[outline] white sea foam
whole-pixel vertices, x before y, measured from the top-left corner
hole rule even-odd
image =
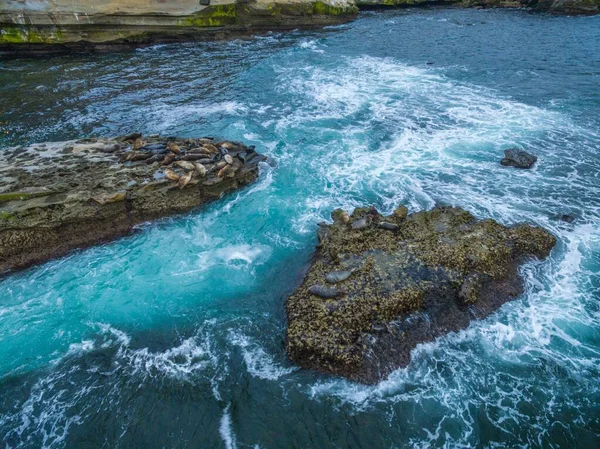
[[[273,356],[269,355],[260,345],[241,332],[232,330],[229,334],[229,340],[233,345],[237,346],[242,350],[244,361],[248,371],[252,376],[268,380],[277,380],[282,377],[295,371],[296,367],[290,367],[284,368],[274,361]]]
[[[231,421],[230,408],[229,404],[224,411],[221,419],[219,428],[219,432],[223,441],[225,445],[226,449],[237,449],[236,437],[233,431]]]

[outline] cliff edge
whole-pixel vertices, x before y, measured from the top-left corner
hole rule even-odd
[[[353,19],[358,11],[353,0],[172,0],[107,0],[100,2],[88,0],[55,0],[50,2],[38,0],[5,0],[0,7],[0,51],[7,53],[37,53],[111,49],[163,42],[224,39],[269,30],[283,30],[316,27],[338,24]]]

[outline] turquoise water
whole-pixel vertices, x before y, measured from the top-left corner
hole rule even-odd
[[[553,17],[522,12],[441,10],[364,12],[356,22],[316,32],[294,32],[229,42],[164,45],[125,53],[0,61],[0,143],[2,147],[48,140],[64,140],[90,134],[113,135],[134,131],[185,136],[218,135],[247,142],[276,161],[275,167],[263,166],[258,183],[192,214],[142,226],[142,231],[115,243],[79,252],[0,280],[0,437],[7,448],[189,447],[202,448],[594,447],[600,442],[600,18]],[[525,222],[546,226],[560,239],[549,261],[525,264],[526,294],[483,321],[414,350],[412,363],[376,386],[365,386],[299,369],[285,357],[285,298],[298,286],[314,249],[316,223],[327,219],[332,208],[371,204],[386,213],[402,202],[414,212],[441,203],[461,206],[481,217],[492,217],[506,224]],[[540,156],[531,172],[499,167],[502,150],[517,144]],[[557,213],[576,216],[574,224],[555,220]]]

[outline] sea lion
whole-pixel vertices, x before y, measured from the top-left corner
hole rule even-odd
[[[183,189],[190,181],[194,172],[193,171],[189,171],[191,172],[188,172],[184,175],[180,177],[178,181],[179,187],[181,189]]]
[[[234,150],[238,149],[238,146],[233,143],[234,142],[227,141],[223,141],[216,144],[219,146],[228,150]]]
[[[215,154],[219,153],[219,151],[217,147],[211,143],[206,143],[202,145],[204,146],[203,147],[207,149],[212,153],[210,154]]]
[[[155,162],[161,162],[166,157],[162,154],[156,154],[151,157],[145,160],[145,163],[149,165]]]
[[[229,154],[225,154],[224,157],[225,162],[230,165],[234,164],[233,163],[233,157]]]
[[[184,161],[194,161],[202,159],[205,159],[206,154],[190,154],[189,151],[186,155],[181,158]]]
[[[205,177],[207,173],[207,170],[205,166],[199,163],[194,163],[194,166],[196,171],[200,176],[201,177]]]
[[[195,147],[197,148],[193,148],[187,151],[186,154],[200,154],[212,156],[214,153],[209,150],[208,148],[200,147]]]
[[[137,153],[131,152],[126,159],[127,160],[133,162],[149,159],[153,155],[150,153]]]
[[[179,161],[178,161],[174,164],[184,169],[185,170],[192,171],[196,168],[195,167],[191,162],[189,162],[181,160]]]
[[[142,137],[142,135],[143,134],[135,132],[137,133],[131,133],[131,134],[120,137],[119,140],[123,142],[130,141],[134,141],[137,139]]]
[[[170,169],[166,169],[165,172],[165,177],[173,181],[179,181],[180,177],[174,171]]]
[[[175,160],[176,156],[176,155],[172,153],[165,155],[162,165],[164,165],[165,166],[170,164]]]
[[[138,150],[144,146],[144,142],[140,139],[142,138],[136,138],[133,145],[133,150],[136,151]]]
[[[233,177],[235,174],[235,170],[233,166],[229,165],[225,165],[224,167],[220,169],[217,175],[220,178]]]
[[[166,144],[162,144],[158,143],[160,144],[146,144],[143,148],[142,146],[142,150],[146,150],[151,152],[154,153],[159,153],[163,154],[167,152]]]
[[[181,150],[179,146],[173,142],[169,142],[167,145],[168,149],[177,155],[181,154]]]
[[[336,289],[337,288],[328,287],[321,285],[317,284],[312,286],[308,289],[309,293],[316,296],[327,299],[333,299],[342,296],[346,294],[344,291]]]

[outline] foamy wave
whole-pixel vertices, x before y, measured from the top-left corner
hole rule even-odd
[[[229,340],[233,345],[237,346],[242,350],[244,361],[248,371],[252,376],[269,380],[277,380],[282,377],[295,371],[296,367],[291,367],[285,368],[280,366],[276,363],[271,355],[267,354],[263,348],[249,337],[240,332],[234,331],[230,331],[229,336]]]
[[[234,433],[232,428],[230,412],[229,410],[230,406],[228,405],[225,409],[221,418],[219,428],[219,432],[223,441],[225,445],[226,449],[237,449],[236,437]]]

